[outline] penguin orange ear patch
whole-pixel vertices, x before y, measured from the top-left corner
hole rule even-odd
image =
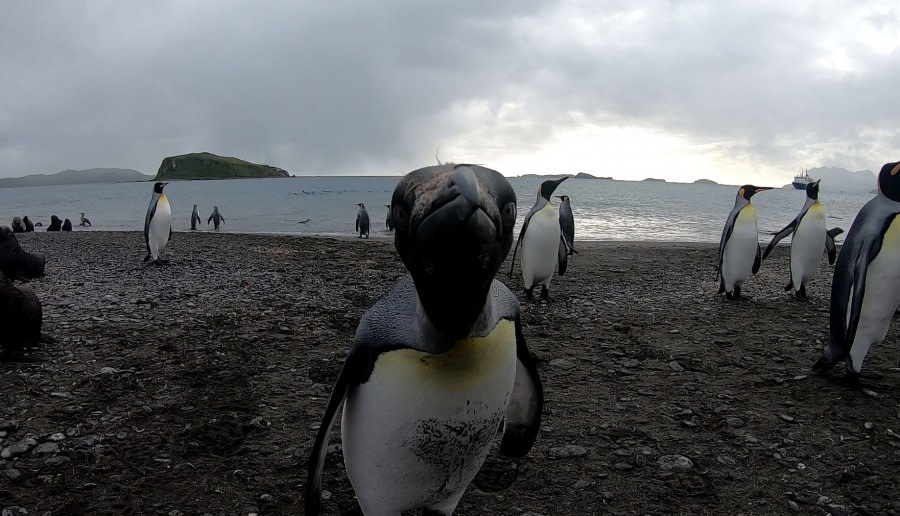
[[[740,197],[744,197],[745,191],[745,190],[742,186],[739,190],[739,193],[738,193]]]
[[[900,163],[899,163],[891,170],[890,175],[893,176],[898,175],[896,174],[900,173]]]

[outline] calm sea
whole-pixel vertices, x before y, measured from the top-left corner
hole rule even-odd
[[[205,223],[215,204],[225,218],[224,231],[246,233],[353,235],[358,202],[365,203],[373,223],[373,236],[388,235],[384,223],[392,192],[398,181],[398,177],[298,177],[294,178],[205,181],[173,181],[165,189],[172,205],[175,231],[189,231],[192,206],[197,204],[203,220],[203,231],[212,229]],[[576,238],[582,240],[684,241],[718,242],[724,222],[733,205],[737,187],[720,185],[569,179],[555,193],[570,195],[576,222]],[[0,224],[9,225],[14,216],[25,216],[48,225],[52,214],[71,219],[76,229],[81,211],[94,224],[90,230],[141,230],[152,190],[152,183],[121,183],[0,189]],[[777,189],[754,196],[761,232],[778,231],[792,220],[804,203],[805,192],[792,189]],[[838,226],[848,230],[857,212],[873,195],[821,192],[820,198],[825,205],[829,227]],[[540,178],[509,178],[518,195],[519,224],[534,202]]]

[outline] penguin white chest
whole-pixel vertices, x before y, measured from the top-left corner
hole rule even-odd
[[[551,203],[547,202],[543,208],[532,215],[522,243],[522,271],[525,288],[530,288],[536,285],[544,285],[549,287],[556,266],[561,233],[558,214],[556,210]]]
[[[156,209],[149,224],[148,244],[151,252],[151,256],[154,260],[158,258],[158,254],[164,249],[169,239],[171,228],[171,208],[166,196],[162,195],[157,202]]]
[[[752,274],[752,270],[758,248],[758,229],[756,213],[752,204],[747,204],[738,214],[735,220],[731,235],[725,245],[723,253],[722,273],[727,292],[732,292],[734,285],[740,285]]]
[[[365,514],[398,514],[404,510],[445,503],[454,506],[483,463],[505,414],[515,380],[516,366],[516,343],[514,322],[501,320],[489,336],[458,341],[446,354],[434,355],[410,349],[390,351],[379,355],[369,380],[350,391],[345,402],[342,421],[343,452],[348,475]]]
[[[850,353],[854,369],[858,372],[870,346],[882,342],[886,336],[893,316],[900,302],[900,217],[896,217],[885,233],[879,253],[867,268],[865,290],[856,333],[853,338]],[[848,324],[851,313],[850,307],[847,308]],[[851,290],[850,300],[853,295]]]
[[[798,290],[816,275],[825,246],[826,230],[825,212],[820,202],[815,202],[807,211],[799,222],[792,238],[790,255],[791,277],[794,289]]]

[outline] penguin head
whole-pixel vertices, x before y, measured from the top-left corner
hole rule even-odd
[[[553,193],[556,189],[564,180],[568,179],[568,176],[566,176],[555,180],[548,180],[543,182],[539,188],[538,195],[544,198],[545,200],[550,201]]]
[[[565,195],[560,195],[562,196],[555,196],[560,199],[562,203],[566,203],[570,201],[570,200],[569,196]]]
[[[738,192],[738,196],[748,201],[749,201],[751,197],[757,193],[768,190],[772,190],[772,187],[759,187],[752,185],[747,185],[741,186]]]
[[[878,188],[880,192],[891,200],[896,202],[900,202],[900,162],[886,163],[882,168],[878,176]]]
[[[453,338],[461,338],[468,335],[482,311],[494,278],[511,247],[516,216],[516,195],[508,181],[496,171],[473,165],[444,164],[415,170],[406,175],[397,186],[392,196],[391,213],[395,228],[395,246],[404,264],[412,276],[422,308],[433,326],[442,333]]]
[[[363,203],[357,203],[357,206],[361,209],[365,209],[365,207]]]
[[[154,193],[161,194],[163,193],[163,188],[169,183],[165,182],[156,182],[154,186]]]
[[[820,180],[816,180],[806,185],[806,191],[807,197],[814,200],[818,199],[819,188]]]

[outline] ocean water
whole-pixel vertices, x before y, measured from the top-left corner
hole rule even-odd
[[[384,222],[397,177],[350,177],[344,176],[206,181],[173,181],[164,189],[172,205],[175,231],[189,231],[192,206],[197,203],[203,221],[202,230],[212,230],[206,221],[216,204],[226,220],[221,229],[225,232],[353,236],[358,202],[365,204],[372,220],[372,236],[388,236]],[[724,222],[733,206],[738,186],[576,179],[572,178],[562,183],[555,195],[570,195],[576,223],[576,240],[718,242]],[[94,224],[89,230],[142,230],[145,214],[152,194],[152,183],[95,184],[0,189],[0,224],[9,225],[14,216],[24,216],[48,226],[51,214],[71,220],[76,229],[81,211]],[[804,203],[805,193],[799,190],[778,188],[752,197],[757,210],[762,241],[769,240],[765,232],[777,232],[792,220]],[[867,194],[820,192],[820,200],[825,204],[828,226],[848,229],[858,211],[873,195]],[[509,178],[518,196],[519,226],[534,202],[541,179],[536,177]]]

